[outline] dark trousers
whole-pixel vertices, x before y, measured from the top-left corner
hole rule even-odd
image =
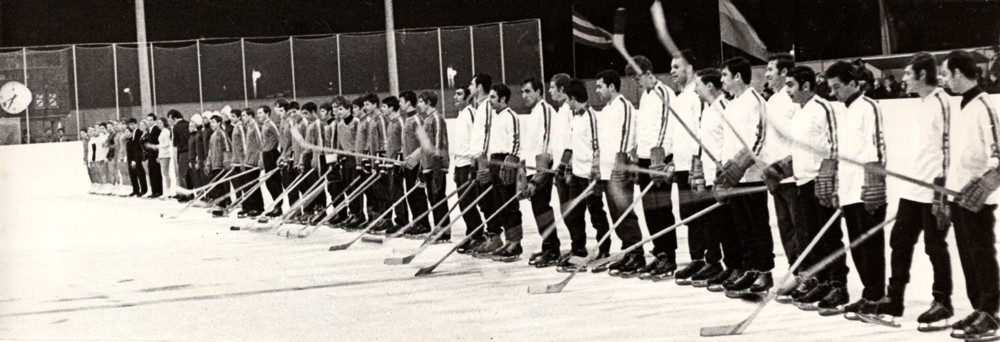
[[[609,233],[610,227],[602,196],[600,192],[595,191],[565,215],[564,220],[569,232],[571,240],[571,252],[576,256],[587,256],[588,252],[586,248],[587,238],[585,219],[585,211],[589,211],[592,225],[596,231],[596,240],[599,241]],[[590,179],[574,176],[567,187],[568,195],[561,201],[563,209],[570,205],[573,200],[580,196],[589,185]],[[599,246],[599,254],[606,254],[610,253],[611,242],[609,238]]]
[[[274,200],[284,191],[284,187],[282,183],[282,169],[266,179],[265,183],[272,200]],[[269,151],[264,151],[262,155],[263,165],[265,172],[270,172],[278,167],[277,162],[280,153],[276,148]]]
[[[716,263],[721,260],[727,268],[739,268],[743,266],[743,256],[742,243],[735,231],[735,226],[732,215],[732,210],[727,203],[702,217],[707,219],[705,223],[705,240],[706,248],[705,261],[709,263]],[[715,252],[720,246],[722,253]],[[707,191],[711,191],[711,187],[707,187]]]
[[[188,151],[179,152],[179,150],[176,154],[176,160],[175,160],[177,167],[178,182],[181,187],[189,189],[194,187],[188,178],[189,170],[189,157],[190,155]]]
[[[483,199],[489,202],[487,209],[484,213],[487,217],[492,216],[499,211],[497,215],[487,222],[486,230],[488,234],[497,234],[504,233],[508,242],[520,242],[523,236],[523,233],[519,203],[511,203],[504,207],[503,205],[509,201],[513,196],[517,195],[517,184],[503,184],[500,180],[500,172],[502,163],[509,154],[494,154],[490,156],[492,162],[489,168],[493,181],[492,180],[493,189],[489,199]]]
[[[416,190],[412,192],[407,197],[407,202],[414,218],[423,214],[428,210],[427,196],[425,191]],[[417,187],[420,167],[418,166],[413,169],[408,169],[404,168],[403,174],[404,178],[405,189],[409,190],[416,186]],[[432,227],[429,218],[425,217],[419,221],[415,222],[413,226],[422,225]]]
[[[425,186],[426,194],[430,204],[436,204],[446,199],[446,171],[439,170],[437,171],[427,171],[424,175],[426,181]],[[445,203],[436,207],[433,211],[433,222],[442,227],[450,225],[450,218],[448,215],[449,204]],[[450,230],[442,235],[443,238],[451,238]]]
[[[150,180],[150,184],[149,186],[151,189],[152,195],[157,196],[162,195],[163,191],[162,174],[160,168],[160,164],[156,158],[150,158],[147,162],[148,172]]]
[[[246,200],[242,203],[243,210],[248,211],[263,211],[264,207],[261,187],[264,185],[262,184],[258,186],[257,182],[263,182],[259,179],[263,173],[258,170],[247,175],[248,177],[248,181],[256,183],[248,187],[247,191],[253,189]]]
[[[658,185],[654,185],[642,198],[642,205],[649,235],[653,235],[671,226],[676,222],[673,215],[671,198],[672,182],[663,182]],[[677,248],[677,238],[676,229],[653,240],[653,255],[665,255],[668,260],[675,261],[675,252]],[[644,173],[638,173],[638,186],[643,189],[652,182],[651,175]],[[652,162],[648,159],[639,159],[638,166],[642,168],[648,168]],[[696,251],[692,249],[691,254],[703,254],[703,249]],[[620,232],[623,227],[619,227],[616,231]],[[683,200],[681,206],[683,207]]]
[[[616,234],[622,242],[622,250],[637,243],[642,239],[642,235],[638,222],[637,216],[633,210],[626,212],[626,209],[636,200],[634,197],[634,189],[635,185],[632,180],[621,181],[601,180],[598,186],[603,190],[605,199],[608,204],[612,222],[616,222],[621,221],[615,229]],[[629,254],[644,255],[644,250],[641,246]]]
[[[955,228],[956,242],[966,284],[967,293],[973,308],[993,315],[997,315],[1000,304],[1000,278],[997,258],[995,225],[996,221],[994,213],[998,205],[986,205],[978,213],[967,210],[954,203],[950,203],[951,213],[951,218]]]
[[[406,190],[404,182],[404,177],[402,173],[397,170],[392,173],[389,178],[390,180],[391,197],[393,201],[397,201],[404,195]],[[409,223],[410,218],[409,213],[408,199],[401,202],[394,209],[394,215],[395,217],[393,221],[394,225],[399,226],[404,226]]]
[[[708,235],[707,226],[711,224],[712,219],[709,214],[688,223],[688,242],[689,252],[691,260],[699,260],[703,259],[710,260],[717,262],[721,259],[722,253],[720,246],[718,242],[713,245],[708,244],[706,238]],[[679,210],[682,219],[690,216],[703,210],[711,205],[714,201],[706,199],[693,192],[689,183],[689,171],[679,171],[674,174],[674,181],[678,187]],[[651,215],[670,215],[670,225],[675,224],[672,213],[665,212],[657,213],[655,212]],[[707,192],[702,195],[711,194]],[[647,215],[647,225],[649,220]]]
[[[281,175],[281,181],[285,189],[289,188],[290,186],[299,175],[299,170],[290,165],[287,165],[280,171]],[[288,190],[286,195],[288,206],[291,207],[297,202],[299,198],[301,187],[295,187]],[[281,208],[281,203],[276,204],[276,208]],[[305,183],[304,181],[299,183],[300,185]]]
[[[806,246],[819,235],[821,229],[836,211],[836,209],[820,205],[819,200],[815,195],[815,182],[811,181],[798,187],[798,202],[800,215],[797,215],[798,222],[794,225],[800,230],[797,235],[800,239],[796,242],[801,246]],[[843,238],[839,216],[831,227],[826,231],[808,255],[799,255],[804,259],[799,268],[808,269],[816,265],[828,256],[844,249]],[[843,254],[820,271],[816,273],[816,279],[820,282],[838,281],[846,285],[848,269]]]
[[[921,233],[924,234],[925,253],[929,256],[933,272],[933,280],[932,291],[934,298],[940,300],[949,299],[953,290],[951,263],[947,244],[945,240],[947,236],[947,230],[941,230],[937,228],[936,218],[932,212],[932,203],[921,203],[900,198],[896,219],[889,237],[889,244],[892,250],[890,259],[891,271],[889,282],[889,296],[897,296],[900,301],[910,278],[910,269],[916,243]]]
[[[341,165],[343,172],[345,184],[355,183],[347,191],[348,194],[352,193],[362,185],[366,178],[363,173],[356,169],[357,162],[354,157],[346,157],[342,159]],[[356,196],[348,205],[348,211],[350,215],[366,222],[366,217],[361,196]]]
[[[234,190],[250,182],[248,177],[252,177],[252,172],[240,176],[235,178],[231,181],[232,187]],[[234,166],[233,168],[232,175],[236,175],[244,172],[248,170],[248,168],[243,166]],[[242,195],[249,187],[242,190],[235,191],[236,198],[240,198]]]
[[[229,181],[224,181],[226,182],[221,182],[213,186],[209,192],[207,201],[211,202],[212,201],[223,198],[228,196],[229,192]],[[213,169],[210,174],[213,179],[217,178],[221,179],[219,175],[225,172],[225,169],[220,168],[218,169]],[[224,207],[228,205],[230,201],[229,197],[221,200],[218,204],[220,207]],[[236,170],[229,174],[236,174]]]
[[[141,161],[129,161],[129,174],[132,187],[133,191],[133,194],[142,195],[147,191],[146,176]],[[134,166],[131,164],[134,163]]]
[[[862,295],[863,298],[873,301],[881,299],[885,295],[886,279],[885,240],[884,231],[876,232],[864,242],[853,248],[851,252],[853,261],[864,288]],[[883,222],[886,215],[886,205],[870,214],[865,208],[864,202],[843,206],[843,219],[845,220],[849,239],[852,243],[871,228]]]
[[[467,235],[477,228],[482,224],[483,220],[479,209],[475,207],[474,200],[479,197],[480,193],[479,184],[474,180],[467,190],[469,191],[468,195],[459,198],[459,207],[465,213],[462,217],[465,223]],[[476,170],[472,165],[468,165],[455,168],[455,172],[454,181],[457,187],[464,184],[470,180],[475,178]],[[477,240],[482,240],[483,236],[482,229],[471,237]],[[469,209],[470,205],[474,208]]]
[[[774,265],[773,243],[769,221],[766,192],[755,192],[732,197],[729,203],[737,235],[742,244],[743,260],[743,268],[747,270],[769,271],[773,269]],[[763,182],[754,182],[750,183],[741,183],[735,186],[735,189],[762,186]]]
[[[777,223],[781,241],[787,260],[789,266],[793,265],[801,251],[806,246],[798,246],[799,237],[797,236],[798,230],[795,225],[797,215],[799,215],[797,202],[798,192],[798,188],[794,182],[778,184],[777,190],[771,193],[774,200],[775,212]],[[793,273],[798,275],[798,269]]]
[[[321,170],[312,170],[311,165],[306,165],[301,168],[299,172],[306,175],[303,181],[299,184],[298,189],[302,197],[307,196],[309,191],[315,187],[320,180]],[[303,201],[302,210],[312,210],[317,206],[325,202],[325,195],[320,194],[315,196],[309,201]],[[322,203],[320,201],[322,197]]]
[[[545,251],[551,250],[559,252],[560,248],[560,243],[554,227],[555,223],[555,219],[553,209],[551,203],[552,196],[553,176],[549,174],[546,181],[537,183],[535,192],[530,199],[531,206],[537,228],[540,235],[544,234],[547,229],[552,231],[547,235],[543,236],[541,249]],[[539,176],[537,173],[527,178],[529,182],[535,181]]]
[[[334,169],[326,175],[327,182],[327,191],[330,197],[331,205],[343,205],[343,199],[345,195],[345,187],[348,185],[344,181],[341,165],[336,162],[330,162],[328,160],[325,167]],[[343,208],[332,217],[335,219],[343,217],[347,211]]]
[[[369,196],[371,212],[377,217],[381,215],[386,211],[391,209],[390,207],[394,201],[391,195],[391,191],[392,181],[387,173],[383,173],[381,178],[378,179],[368,192]],[[375,172],[381,172],[381,167],[375,167]],[[391,216],[386,217],[391,218]]]

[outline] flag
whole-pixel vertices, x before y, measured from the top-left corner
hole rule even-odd
[[[612,48],[611,34],[609,32],[594,25],[581,15],[574,9],[572,13],[573,30],[574,42],[601,49],[608,49]]]
[[[730,0],[719,0],[720,20],[720,32],[722,41],[727,44],[743,51],[762,60],[767,60],[768,56],[768,51],[764,44],[751,26]]]

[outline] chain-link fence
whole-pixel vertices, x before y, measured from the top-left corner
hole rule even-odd
[[[236,108],[270,104],[279,98],[300,101],[326,102],[338,95],[352,98],[367,93],[389,96],[389,79],[385,32],[266,38],[209,39],[150,43],[148,48],[153,111],[161,116],[171,109],[180,110],[186,117],[207,110],[217,110],[226,105]],[[80,129],[108,121],[142,117],[139,56],[137,43],[125,43],[0,49],[0,85],[10,80],[24,83],[32,92],[34,98],[26,111],[0,114],[0,145],[76,140]],[[399,86],[401,90],[433,90],[440,94],[439,109],[452,118],[458,111],[451,100],[456,86],[468,86],[474,73],[490,73],[496,82],[508,83],[515,91],[525,77],[543,78],[540,21],[536,19],[471,26],[399,30],[395,31]],[[509,103],[515,110],[527,112],[517,91]]]

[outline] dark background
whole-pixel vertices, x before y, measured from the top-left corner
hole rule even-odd
[[[273,1],[252,0],[146,0],[147,34],[150,41],[179,40],[202,38],[279,36],[384,30],[384,10],[382,0],[338,1],[322,0]],[[573,73],[574,58],[571,29],[571,11],[573,7],[600,27],[610,29],[614,8],[625,7],[629,12],[627,43],[631,53],[647,55],[655,60],[667,57],[655,38],[649,15],[650,1],[492,0],[396,0],[395,5],[396,29],[474,24],[531,18],[541,18],[546,77],[560,71]],[[881,54],[878,0],[733,0],[772,52],[795,50],[799,60],[810,60]],[[0,3],[0,47],[11,47],[83,43],[135,42],[134,2],[125,0],[5,0]],[[1000,0],[885,0],[890,19],[894,53],[994,45],[1000,40]],[[667,19],[672,33],[680,46],[693,49],[701,66],[717,64],[723,56],[728,57],[739,52],[729,48],[720,51],[717,0],[664,0]],[[590,77],[599,70],[622,67],[616,53],[576,45],[576,73],[583,77]]]

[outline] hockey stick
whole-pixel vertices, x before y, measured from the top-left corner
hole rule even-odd
[[[673,115],[685,130],[691,137],[701,148],[705,154],[712,162],[716,164],[718,170],[722,170],[723,165],[710,151],[703,143],[693,131],[684,121],[673,109],[668,107],[668,111]]]
[[[327,213],[320,222],[327,220],[335,215],[348,206],[350,202],[360,196],[371,187],[375,185],[378,180],[382,178],[382,174],[375,173],[369,177],[374,177],[360,186],[348,196],[341,203],[334,207],[334,209],[331,213]],[[313,224],[307,220],[302,228],[301,228],[295,232],[295,236],[302,238],[306,237],[320,225],[318,224],[313,225]],[[286,238],[289,238],[293,236],[290,228],[286,233]],[[315,227],[312,231],[308,230],[311,227]],[[321,194],[322,190],[318,192]],[[324,211],[327,208],[323,208]],[[316,189],[320,190],[324,189]]]
[[[384,265],[398,265],[409,264],[416,256],[427,248],[433,244],[430,243],[423,244],[414,251],[405,257],[395,258],[391,257],[384,260]],[[493,190],[493,185],[491,185],[476,198],[471,205],[464,209],[461,214],[463,215],[471,209],[475,208],[475,204],[484,198]],[[440,229],[430,235],[427,240],[431,241],[442,234],[441,232],[446,231],[446,229]],[[467,237],[473,236],[472,234],[468,234]],[[463,239],[463,243],[468,239]],[[450,225],[446,228],[450,229]],[[457,245],[461,247],[461,244]]]
[[[705,327],[700,328],[700,336],[705,337],[724,336],[737,335],[741,334],[746,328],[773,299],[777,297],[777,292],[772,292],[759,304],[749,317],[738,323],[733,325]],[[780,289],[788,281],[804,260],[806,255],[808,255],[828,230],[842,213],[842,209],[837,209],[835,212],[799,256],[780,281],[778,283]]]
[[[627,52],[624,41],[625,22],[626,16],[626,9],[619,7],[616,11],[614,19],[612,39],[612,44],[629,65],[634,70],[638,73],[642,70],[634,61],[630,54]]]
[[[601,244],[605,242],[620,225],[626,217],[652,188],[656,183],[651,181],[641,192],[638,198],[633,201],[619,217],[610,228],[608,232],[599,240],[593,250],[591,250],[588,256],[582,264],[586,264],[593,260],[596,256]],[[528,287],[528,294],[545,294],[560,293],[583,267],[574,267],[573,272],[562,281],[558,283],[549,285],[534,285]]]
[[[592,194],[593,190],[597,183],[597,180],[591,182],[578,197],[565,205],[561,205],[561,209],[560,210],[563,217],[565,217],[582,199],[586,197],[584,194],[588,196]],[[549,236],[555,232],[557,227],[555,218],[540,235],[541,240],[545,240]],[[553,181],[561,181],[553,179]]]
[[[367,227],[359,234],[348,242],[347,243],[331,246],[327,251],[335,251],[344,250],[348,248],[365,235],[382,219],[388,215],[397,206],[406,201],[408,195],[419,188],[417,187],[413,187],[405,193],[404,192],[403,196],[381,214],[378,218],[371,220]]]
[[[228,195],[222,198],[228,198],[232,195],[238,192],[243,191],[243,193],[231,204],[222,210],[222,216],[227,216],[231,213],[232,209],[240,205],[251,196],[253,192],[257,190],[262,185],[264,180],[278,170],[274,169],[266,174],[233,189]],[[251,189],[244,191],[248,187]]]
[[[301,182],[305,180],[307,176],[316,170],[315,167],[308,172],[297,176],[290,183],[288,187],[285,187],[279,195],[274,197],[272,203],[265,207],[264,213],[271,211],[283,201],[286,200],[285,199],[292,189],[295,189]],[[275,168],[279,170],[281,168]]]
[[[233,169],[230,169],[225,172],[221,172],[210,180],[207,184],[213,184],[222,178],[228,176]],[[194,194],[196,193],[200,194],[209,191],[209,185],[198,187],[189,191],[190,194]],[[183,188],[177,189],[183,194],[186,190]]]
[[[275,225],[262,227],[268,230],[280,227],[287,220],[293,216],[300,208],[313,199],[325,188],[323,186],[328,182],[326,175],[331,171],[329,170],[325,174],[314,183],[305,191],[303,191],[301,196],[295,203],[291,203],[289,210],[280,216],[279,216]]]
[[[428,236],[419,246],[418,248],[435,243],[432,237],[436,235],[436,232],[442,229],[446,230],[450,230],[451,228],[458,220],[453,220],[445,227],[443,227],[445,218],[450,216],[450,213],[460,206],[461,201],[465,199],[471,193],[474,188],[470,186],[461,194],[455,204],[450,206],[447,211],[445,216],[439,219]],[[400,254],[411,254],[418,249],[413,248],[402,249],[393,249],[393,253]],[[468,211],[464,210],[459,213],[459,219]],[[474,179],[470,179],[469,182],[475,181]]]
[[[165,213],[161,213],[161,217],[171,218],[171,219],[175,218],[189,208],[195,203],[199,200],[205,197],[209,193],[211,188],[231,179],[237,177],[241,176],[246,173],[256,170],[258,168],[254,168],[243,173],[229,177],[225,177],[207,185],[200,188],[205,188],[210,189],[205,191],[190,201],[176,213],[167,217]],[[231,169],[224,174],[228,174],[232,172],[232,169]],[[220,175],[224,173],[220,173]]]
[[[390,235],[382,236],[366,236],[362,237],[362,241],[366,242],[383,244],[387,241],[403,235],[407,232],[419,222],[429,215],[434,210],[440,206],[447,203],[448,200],[460,191],[463,187],[467,187],[471,186],[471,180],[460,187],[454,190],[443,199],[436,203],[425,211],[425,212],[416,217],[398,231]],[[412,187],[423,187],[423,184],[419,182]]]
[[[502,205],[488,218],[478,227],[473,231],[467,234],[466,237],[457,244],[446,254],[439,260],[435,264],[419,269],[415,276],[416,277],[423,276],[431,273],[452,254],[461,246],[462,246],[472,238],[477,233],[485,228],[488,223],[504,211],[505,208],[513,203],[517,202],[521,195],[522,191],[517,191],[507,202]]]
[[[656,29],[658,37],[661,43],[673,57],[682,56],[680,50],[669,34],[667,27],[664,13],[662,9],[662,5],[659,0],[655,0],[650,9],[655,29]]]

